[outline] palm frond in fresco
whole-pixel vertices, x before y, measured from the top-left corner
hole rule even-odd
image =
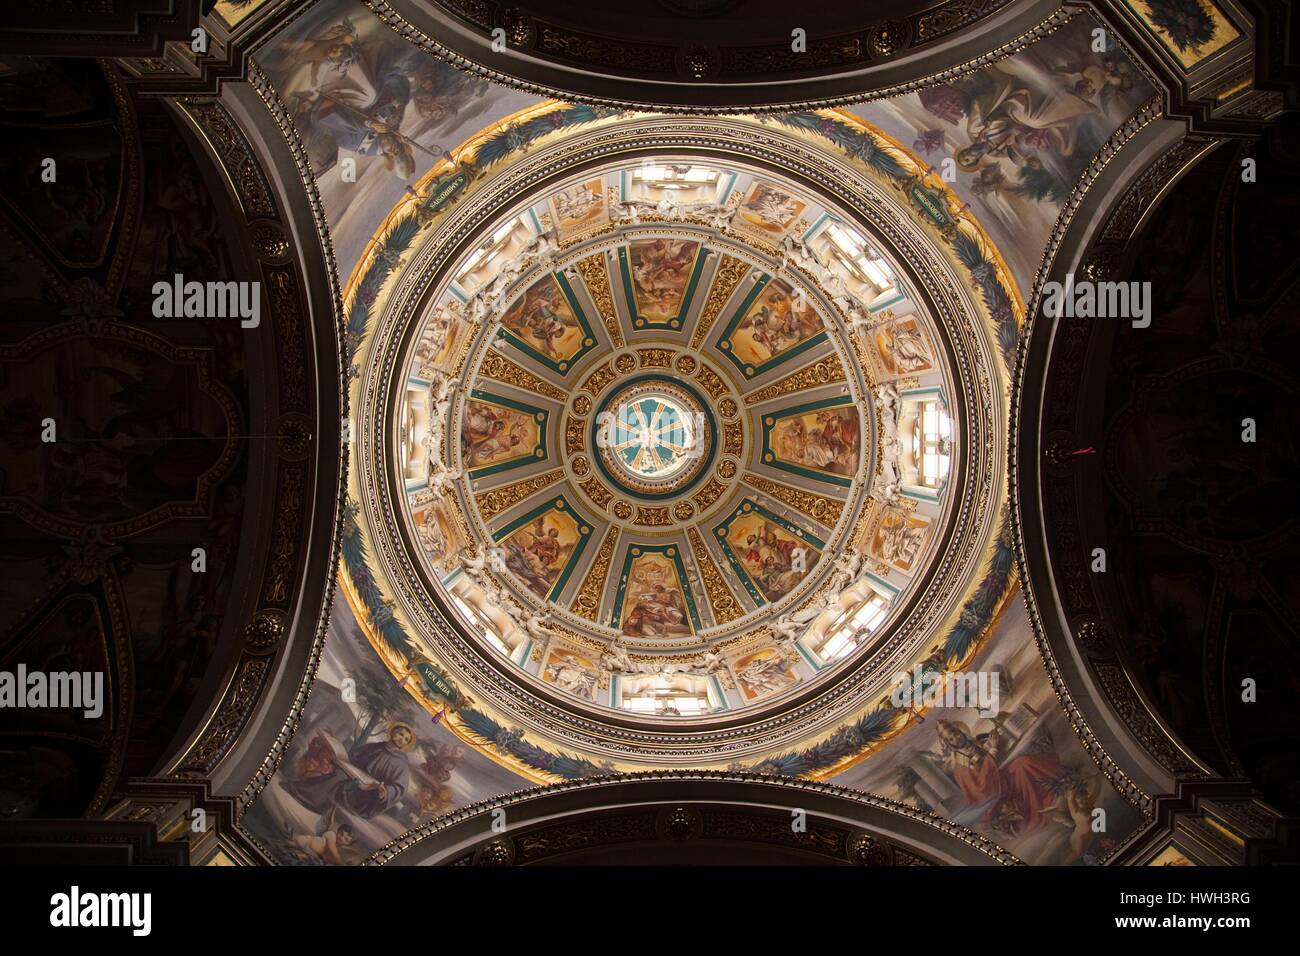
[[[526,152],[534,142],[549,133],[578,126],[616,115],[617,111],[585,105],[572,105],[542,115],[509,123],[485,139],[475,150],[473,164],[476,169],[484,171],[514,152]]]
[[[1019,333],[1010,296],[997,277],[995,266],[988,261],[978,242],[972,237],[959,231],[952,241],[953,250],[958,259],[968,271],[972,281],[978,289],[996,325],[999,346],[1008,365],[1014,365]]]
[[[412,646],[400,623],[392,616],[392,604],[385,600],[369,565],[366,545],[357,519],[358,505],[350,500],[345,507],[341,543],[341,551],[343,560],[359,599],[368,612],[371,624],[389,648],[406,660],[410,660],[413,652]]]
[[[778,122],[796,129],[802,129],[822,135],[846,151],[850,157],[858,160],[891,178],[904,179],[908,175],[895,157],[885,150],[880,142],[868,132],[854,127],[837,119],[814,112],[804,111],[777,115],[774,119]]]
[[[602,768],[584,758],[562,753],[552,753],[523,739],[523,731],[501,725],[491,716],[473,709],[463,709],[459,714],[463,726],[482,744],[492,746],[501,753],[512,756],[529,766],[565,779],[580,779],[602,775],[609,772],[609,768]]]

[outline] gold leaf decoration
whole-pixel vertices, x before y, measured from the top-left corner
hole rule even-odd
[[[692,496],[697,508],[702,512],[706,510],[723,495],[727,487],[715,478],[711,477],[703,488]]]
[[[815,363],[769,385],[752,392],[744,397],[745,404],[751,406],[775,398],[814,387],[845,380],[845,373],[837,353],[833,354]]]
[[[673,352],[663,348],[644,348],[636,350],[642,367],[665,368],[670,367]]]
[[[489,349],[480,367],[480,375],[507,384],[562,402],[566,401],[567,393],[515,363],[495,350]]]
[[[595,621],[598,615],[605,582],[613,557],[619,533],[618,526],[611,526],[607,531],[597,552],[595,558],[570,606],[573,612],[589,620]]]
[[[738,258],[724,254],[715,275],[707,298],[691,339],[691,348],[698,348],[708,334],[714,323],[737,286],[750,270],[750,266]]]
[[[671,524],[670,511],[668,507],[648,506],[638,506],[634,524],[641,526],[657,527]]]
[[[742,458],[743,446],[743,426],[740,420],[723,423],[723,453]]]
[[[715,398],[727,391],[727,387],[723,379],[712,369],[702,364],[696,377],[697,381],[710,393],[711,397]]]
[[[475,502],[481,515],[485,521],[490,520],[497,515],[548,486],[563,479],[565,473],[561,468],[522,479],[509,485],[484,491],[475,495]]]
[[[841,516],[845,503],[841,500],[814,493],[777,482],[763,476],[748,472],[743,476],[746,483],[779,501],[802,512],[828,528],[833,528]]]
[[[578,485],[599,508],[605,508],[614,496],[611,492],[600,483],[594,474]]]
[[[609,364],[603,364],[593,371],[583,383],[582,388],[598,398],[601,391],[618,376]]]
[[[583,431],[584,421],[570,417],[566,417],[565,438],[566,451],[567,455],[572,456],[584,450]]]
[[[595,304],[608,333],[613,347],[620,348],[624,343],[612,294],[605,257],[602,252],[578,261],[575,265]]]
[[[742,616],[745,611],[727,586],[696,528],[690,527],[687,531],[689,541],[711,609],[716,623],[720,624],[728,622]]]

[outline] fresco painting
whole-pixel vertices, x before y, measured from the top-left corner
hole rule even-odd
[[[829,778],[829,782],[866,790],[969,827],[1000,844],[1026,862],[1059,865],[1099,862],[1141,822],[1140,814],[1113,789],[1084,750],[1059,705],[1035,647],[1021,600],[1009,600],[984,649],[967,670],[997,673],[998,700],[990,717],[973,707],[933,707],[875,757]],[[1105,830],[1094,830],[1094,810],[1105,810]]]
[[[795,466],[799,473],[849,478],[855,475],[859,469],[861,447],[859,414],[857,408],[841,406],[817,409],[796,414],[773,417],[769,441],[773,450],[775,462]]]
[[[441,712],[431,716],[392,676],[368,644],[347,600],[340,595],[334,602],[321,665],[297,733],[271,781],[244,818],[245,825],[279,863],[295,865],[354,865],[409,829],[456,808],[528,783],[463,742],[444,725]]]
[[[763,367],[824,331],[823,319],[805,298],[797,294],[785,280],[776,279],[767,283],[739,317],[732,322],[724,338],[725,346],[738,362],[749,368]]]
[[[1082,14],[1027,48],[971,74],[912,93],[849,108],[907,146],[946,177],[959,196],[970,203],[1003,252],[1023,293],[1030,288],[1041,252],[1069,191],[1107,138],[1155,91],[1119,48],[1100,53],[1093,50],[1096,21]]]
[[[500,120],[539,102],[538,97],[501,87],[457,69],[412,46],[363,7],[349,0],[323,0],[291,23],[258,53],[257,60],[289,111],[306,147],[331,230],[340,276],[347,278],[386,214],[423,175],[474,134]]]
[[[469,469],[482,469],[515,461],[536,459],[536,448],[541,447],[541,422],[538,415],[485,400],[478,399],[466,402],[461,431],[461,459]]]
[[[627,568],[620,617],[622,634],[639,637],[684,636],[693,633],[688,596],[684,591],[677,562],[668,554],[632,548]]]
[[[531,590],[540,597],[547,597],[557,588],[589,532],[561,500],[549,506],[542,513],[531,516],[522,525],[506,534],[499,541],[505,566]]]
[[[548,275],[534,283],[501,317],[501,325],[534,351],[556,363],[566,363],[584,348],[584,329],[570,302],[553,275]]]

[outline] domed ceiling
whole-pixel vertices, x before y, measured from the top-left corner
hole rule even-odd
[[[596,767],[725,766],[802,742],[888,696],[898,673],[960,661],[942,646],[997,547],[1002,461],[997,425],[1007,364],[998,323],[1012,321],[1014,286],[990,241],[953,195],[902,147],[847,113],[837,118],[867,162],[824,148],[824,131],[743,118],[667,118],[544,103],[512,118],[543,133],[500,171],[473,183],[474,146],[438,164],[389,214],[346,296],[366,317],[354,351],[354,523],[367,555],[342,582],[381,658],[428,709],[473,741],[513,727]],[[497,749],[508,765],[547,778],[548,759]],[[1003,309],[994,311],[961,255],[974,256]]]
[[[342,427],[347,470],[335,602],[291,714],[241,798],[241,832],[280,862],[382,862],[412,852],[454,815],[472,829],[478,810],[529,807],[502,796],[546,784],[559,802],[599,799],[602,781],[760,780],[802,801],[811,788],[850,792],[1000,860],[1103,862],[1122,850],[1166,784],[1116,767],[1114,736],[1071,699],[1070,675],[1044,654],[1021,596],[1008,491],[1014,367],[1027,336],[1025,298],[1116,191],[1181,134],[1162,115],[1156,75],[1121,43],[1097,43],[1104,16],[1045,3],[985,5],[986,32],[945,19],[953,35],[933,33],[934,14],[968,7],[895,5],[807,22],[814,67],[780,62],[757,47],[785,40],[741,32],[697,58],[694,38],[749,4],[684,30],[660,82],[623,56],[565,86],[559,6],[491,7],[487,25],[427,29],[433,0],[321,0],[256,35],[259,13],[248,16],[249,83],[235,109],[276,127],[296,162],[325,257],[338,269],[347,408]],[[909,701],[897,691],[954,687],[974,676],[999,682],[988,708]],[[855,64],[824,58],[842,32],[858,45]],[[498,25],[507,32],[504,54],[479,49]],[[691,71],[711,55],[720,69],[709,78]]]
[[[784,180],[734,168],[666,158],[568,180],[501,226],[452,267],[446,289],[419,326],[399,414],[409,424],[398,453],[411,525],[434,577],[470,626],[541,682],[588,703],[649,717],[705,716],[743,709],[796,689],[854,649],[855,635],[755,647],[749,637],[763,624],[778,637],[794,637],[801,623],[839,630],[861,610],[878,630],[911,580],[923,574],[942,512],[953,443],[943,363],[936,353],[934,325],[897,286],[892,268],[864,238],[819,210]],[[915,452],[902,462],[897,424],[876,413],[877,377],[911,373],[904,401],[931,402],[932,434],[910,416],[909,453],[931,444],[930,474],[921,476]],[[907,467],[915,484],[907,521],[875,528],[870,569],[857,590],[841,593],[843,578],[858,581],[865,556],[848,550],[881,517],[866,507],[871,486],[901,505],[899,470]],[[532,230],[554,225],[567,241],[563,249],[519,253],[466,303],[477,268],[513,243],[540,245]],[[839,298],[797,261],[819,268],[810,241],[840,268],[817,270]],[[896,417],[896,385],[878,390]],[[845,307],[870,335],[850,332]],[[820,593],[834,582],[835,604]],[[786,258],[770,253],[775,238]]]
[[[875,866],[947,863],[1225,863],[1280,859],[1295,829],[1263,800],[1295,805],[1285,688],[1294,589],[1261,558],[1294,542],[1263,501],[1286,490],[1285,373],[1268,351],[1290,335],[1287,194],[1298,151],[1278,118],[1300,89],[1276,14],[1255,0],[826,3],[794,14],[774,0],[667,0],[590,10],[563,0],[183,0],[139,16],[41,8],[2,28],[17,56],[0,63],[0,92],[18,150],[0,210],[19,322],[10,330],[7,441],[24,467],[5,470],[10,661],[110,661],[111,702],[95,735],[82,737],[62,708],[20,709],[0,735],[0,845],[107,859],[242,863],[845,862]],[[265,307],[245,323],[153,322],[147,301],[158,274],[241,280]],[[1038,312],[1037,297],[1057,282],[1143,308],[1143,324]],[[144,403],[174,365],[228,413],[214,438],[211,402]],[[58,447],[32,432],[33,402],[60,410]],[[68,371],[84,366],[105,407],[79,404]],[[1209,404],[1167,398],[1220,368]],[[1263,492],[1223,497],[1249,471]],[[1183,223],[1209,195],[1215,216]],[[87,507],[124,520],[83,524]]]

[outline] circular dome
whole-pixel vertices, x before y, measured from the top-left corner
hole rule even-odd
[[[1002,377],[993,330],[955,252],[937,252],[939,241],[966,241],[966,255],[989,248],[944,192],[918,172],[904,194],[883,193],[857,168],[749,119],[637,117],[559,138],[496,174],[425,235],[428,205],[465,187],[454,168],[436,171],[390,217],[389,234],[404,237],[400,256],[378,242],[360,276],[380,276],[358,365],[355,500],[367,547],[363,574],[344,582],[380,650],[407,686],[469,740],[484,739],[542,775],[561,752],[606,768],[728,764],[824,733],[888,694],[893,675],[938,655],[935,642],[976,588],[998,514],[1001,457],[996,435]]]

